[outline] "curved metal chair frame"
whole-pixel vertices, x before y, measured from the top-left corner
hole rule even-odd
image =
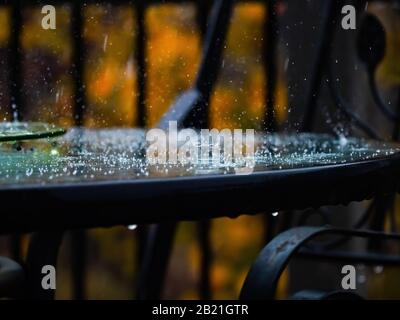
[[[400,236],[396,234],[387,234],[383,232],[385,219],[389,216],[390,228],[391,232],[397,232],[394,205],[395,194],[391,195],[381,195],[376,197],[354,225],[349,230],[312,227],[299,227],[285,231],[276,236],[262,251],[253,265],[244,284],[240,297],[244,299],[274,299],[276,288],[280,276],[292,257],[296,254],[309,258],[318,259],[328,259],[352,262],[356,261],[368,264],[381,264],[400,265],[400,258],[383,254],[346,252],[338,250],[334,250],[354,237],[362,237],[368,239],[369,243],[368,249],[379,249],[383,239],[391,239],[399,240]],[[333,42],[340,19],[340,9],[344,5],[343,1],[330,0],[325,2],[323,26],[320,35],[320,41],[317,47],[318,52],[314,68],[317,72],[313,74],[311,87],[308,96],[307,107],[302,129],[310,132],[313,126],[317,100],[325,78],[327,83],[330,94],[338,109],[349,121],[356,128],[372,139],[382,139],[378,132],[356,113],[347,100],[343,97],[331,65],[333,58],[329,46]],[[368,85],[371,92],[372,100],[377,108],[393,126],[391,139],[398,140],[400,124],[399,108],[392,110],[381,98],[375,79],[375,75],[377,67],[384,57],[386,44],[385,30],[377,18],[368,13],[363,13],[357,39],[357,53],[360,60],[365,66],[368,77]],[[328,294],[323,292],[305,290],[295,294],[292,299],[328,299],[332,294],[337,298],[359,298],[353,293],[349,292]],[[301,214],[299,221],[305,224],[308,217],[315,214],[319,214],[325,223],[330,224],[329,210],[321,209],[307,210]],[[324,234],[336,235],[335,239],[321,244],[310,244],[310,240]],[[284,217],[283,230],[291,225],[289,214]],[[360,14],[365,5],[365,1],[358,1],[356,5]],[[367,227],[368,231],[358,230]],[[269,223],[273,222],[269,215]],[[270,233],[269,238],[274,236]]]
[[[322,235],[327,235],[353,237],[358,237],[376,240],[393,240],[400,241],[400,235],[396,234],[388,234],[380,232],[361,230],[357,230],[337,229],[325,227],[297,227],[281,233],[265,246],[253,264],[246,278],[240,294],[240,299],[274,299],[278,282],[280,277],[292,258],[297,254],[306,255],[309,253],[306,246],[309,242]],[[335,251],[330,252],[326,252],[318,257],[322,258],[375,264],[377,263],[387,265],[400,265],[400,257],[392,255],[378,254],[368,252],[359,254]],[[311,294],[311,290],[307,294],[301,293],[297,298],[303,296],[303,297],[323,299],[330,297],[333,293],[317,293]],[[337,295],[337,297],[348,298],[346,291],[341,295]],[[351,292],[350,298],[354,298],[355,293]]]
[[[355,293],[346,291],[340,291],[326,292],[311,290],[303,290],[294,294],[291,298],[291,300],[363,300],[362,297]]]

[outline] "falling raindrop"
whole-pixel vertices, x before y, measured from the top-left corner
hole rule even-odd
[[[18,111],[17,107],[15,103],[14,102],[11,106],[13,111],[13,121],[18,121]]]
[[[378,274],[382,273],[384,269],[383,266],[379,265],[375,266],[373,269],[374,273]]]
[[[103,47],[103,51],[106,52],[108,41],[108,34],[106,34],[104,38]]]
[[[339,139],[339,143],[341,147],[347,146],[346,145],[348,142],[347,138],[343,135],[340,135]]]
[[[287,58],[285,59],[284,68],[284,72],[286,72],[288,68],[289,62],[289,58]]]
[[[365,283],[366,281],[366,276],[364,274],[360,274],[357,278],[357,282],[361,284]]]

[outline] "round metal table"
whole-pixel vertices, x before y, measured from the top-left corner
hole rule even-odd
[[[143,152],[145,141],[145,131],[133,129],[106,129],[100,130],[72,129],[64,137],[26,142],[17,149],[8,143],[0,146],[0,197],[3,207],[0,217],[0,232],[27,232],[49,230],[152,223],[174,220],[196,220],[225,216],[234,217],[238,215],[341,204],[370,198],[378,193],[392,193],[397,191],[400,172],[400,149],[399,145],[349,138],[336,138],[326,135],[305,134],[257,136],[255,172],[247,175],[236,174],[231,166],[201,165],[184,166],[180,165],[159,166],[147,164]]]
[[[217,217],[235,217],[242,214],[253,214],[283,210],[343,204],[397,191],[400,174],[400,147],[394,144],[325,135],[305,134],[287,135],[283,134],[257,135],[254,171],[248,175],[235,174],[235,165],[216,164],[206,160],[192,165],[150,165],[145,156],[146,140],[144,131],[135,129],[72,129],[63,137],[20,142],[16,144],[0,143],[0,199],[2,203],[0,233],[36,232],[31,237],[26,263],[27,283],[25,293],[28,297],[50,299],[54,298],[54,291],[41,289],[42,265],[56,265],[58,252],[64,232],[71,229],[152,223],[166,223],[168,234],[172,232],[171,222],[186,220],[201,220]],[[147,282],[151,274],[144,277],[142,288],[148,288]]]

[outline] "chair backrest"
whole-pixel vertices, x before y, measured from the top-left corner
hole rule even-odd
[[[233,6],[233,0],[215,0],[210,16],[209,21],[204,41],[202,59],[196,80],[191,89],[179,96],[168,111],[161,120],[159,124],[160,127],[167,127],[169,121],[177,120],[178,126],[185,127],[192,127],[203,128],[208,127],[209,120],[208,118],[209,110],[208,106],[211,93],[215,85],[221,61],[224,46]]]
[[[322,22],[316,43],[316,57],[310,69],[310,85],[306,97],[305,111],[301,129],[305,131],[311,131],[315,123],[315,119],[318,108],[318,101],[324,84],[327,84],[331,98],[338,111],[348,120],[350,124],[368,137],[375,139],[384,139],[373,125],[356,112],[356,108],[347,101],[342,94],[341,81],[336,80],[340,75],[340,67],[336,66],[339,72],[334,70],[334,61],[333,52],[337,39],[337,33],[341,27],[342,9],[347,3],[341,0],[327,0],[322,7]],[[380,21],[375,16],[365,11],[365,1],[359,1],[354,4],[357,14],[357,21],[359,21],[356,32],[355,54],[360,62],[364,65],[368,81],[368,88],[375,110],[382,114],[394,127],[391,139],[397,140],[399,133],[400,117],[398,110],[394,110],[385,103],[380,95],[375,79],[377,67],[384,57],[386,49],[386,32]]]

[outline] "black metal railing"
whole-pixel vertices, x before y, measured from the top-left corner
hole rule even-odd
[[[146,29],[145,16],[147,8],[154,5],[169,3],[192,3],[196,5],[198,27],[202,34],[206,30],[208,12],[213,1],[209,0],[140,0],[134,1],[121,0],[112,2],[113,5],[130,5],[135,9],[137,34],[135,46],[135,56],[137,67],[137,98],[136,105],[138,117],[137,126],[146,127],[146,97],[147,89],[146,70]],[[11,31],[9,42],[9,53],[10,75],[11,115],[17,107],[18,120],[22,120],[26,106],[21,91],[23,80],[21,75],[22,69],[23,53],[20,43],[23,22],[22,13],[23,8],[42,5],[43,1],[27,0],[20,0],[12,1],[2,0],[0,4],[11,7]],[[83,76],[85,67],[85,45],[83,35],[84,19],[83,6],[80,1],[60,1],[54,0],[45,2],[48,4],[70,4],[72,9],[71,18],[71,29],[73,53],[72,65],[74,86],[75,104],[73,115],[75,124],[79,126],[83,124],[87,102]],[[268,10],[268,18],[265,25],[265,33],[269,33],[264,52],[264,60],[267,83],[267,89],[269,93],[266,97],[266,116],[268,127],[274,126],[273,96],[275,91],[276,73],[274,60],[276,35],[276,15],[274,10]],[[205,85],[214,81],[203,81],[202,77],[210,77],[209,72],[216,75],[218,68],[213,61],[215,57],[210,54],[203,63],[202,69],[199,73],[197,82]],[[273,8],[276,4],[276,0],[272,1],[260,1]],[[210,39],[207,43],[214,46],[218,41],[218,39]],[[85,1],[85,6],[94,3],[100,3],[97,1]],[[214,54],[219,52],[221,50],[214,50]],[[219,28],[225,26],[221,23]],[[247,1],[251,2],[261,2],[259,1]]]

